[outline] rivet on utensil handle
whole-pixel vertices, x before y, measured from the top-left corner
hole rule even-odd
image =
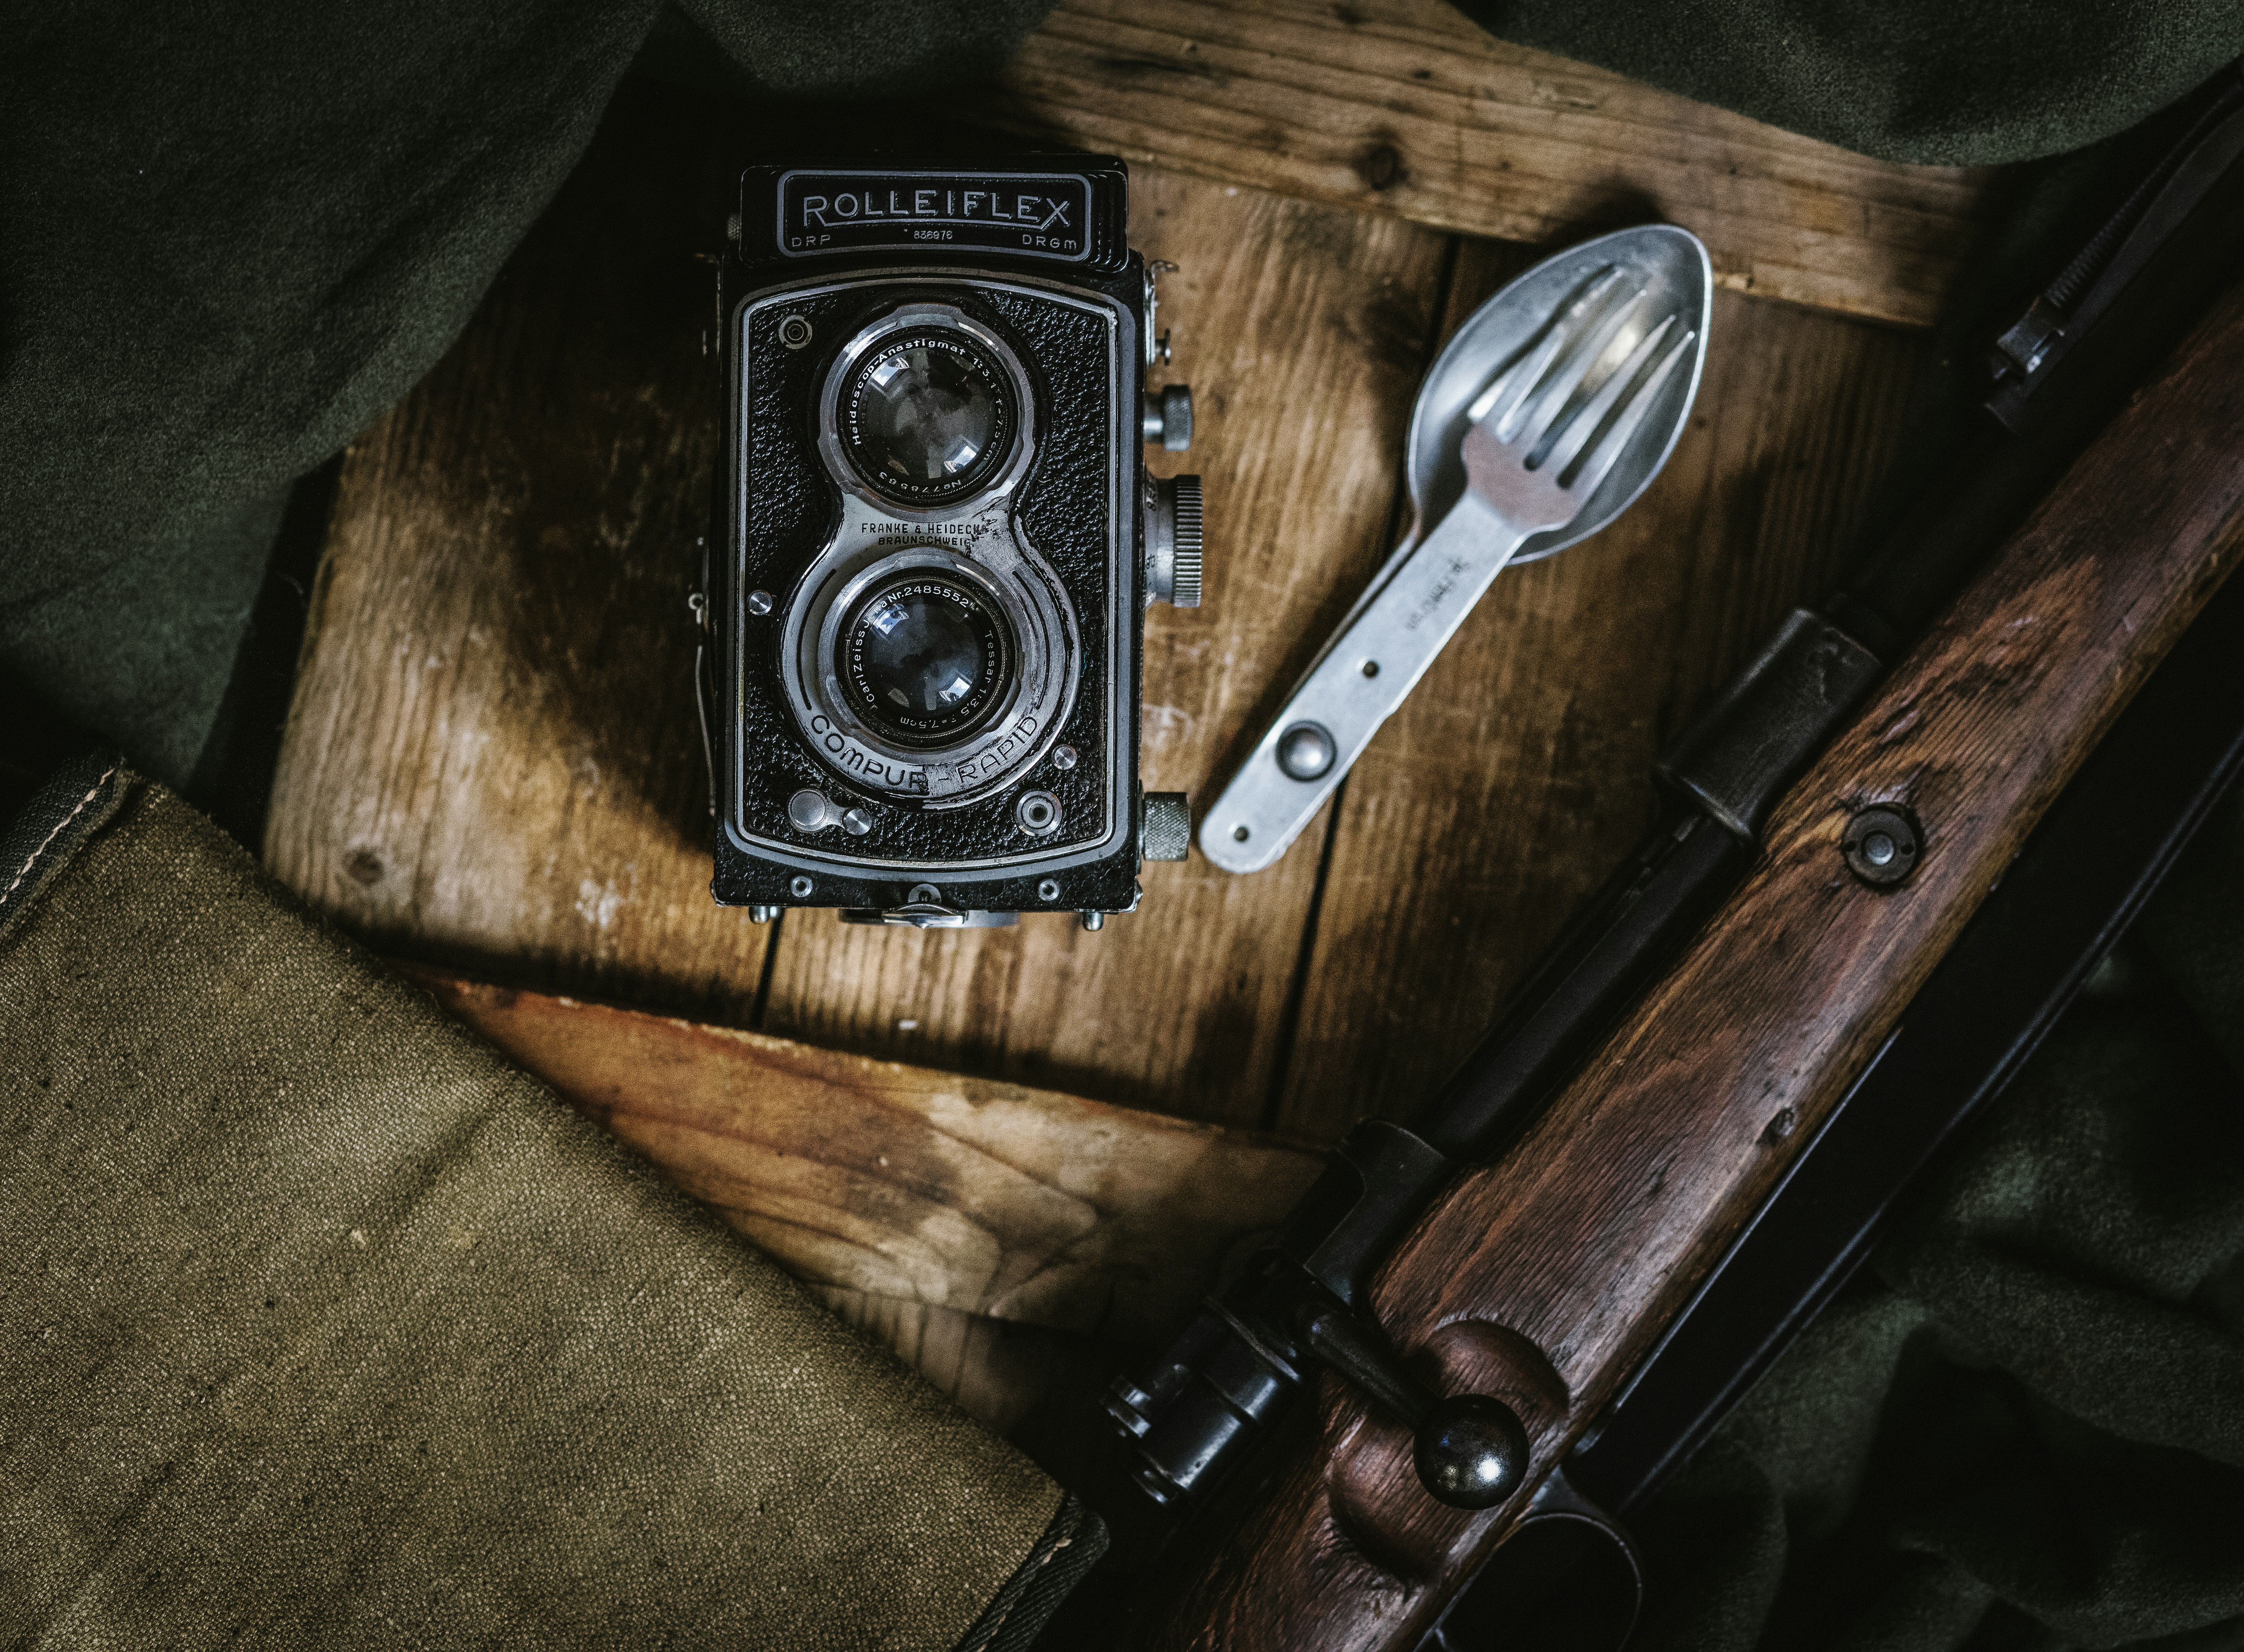
[[[1275,751],[1277,764],[1289,779],[1308,783],[1320,779],[1332,768],[1337,751],[1330,732],[1315,722],[1305,721],[1291,725],[1280,737]]]

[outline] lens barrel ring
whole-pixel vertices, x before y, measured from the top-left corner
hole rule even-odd
[[[781,685],[798,725],[818,756],[848,782],[908,806],[948,807],[969,803],[1017,781],[1055,741],[1075,694],[1080,654],[1073,610],[1064,590],[1038,574],[1024,557],[968,556],[942,543],[925,543],[822,558],[790,598],[780,653]],[[888,597],[914,593],[940,603],[945,591],[978,598],[1002,637],[990,659],[1003,675],[983,698],[961,694],[955,724],[899,728],[866,712],[862,689],[849,682],[851,630]]]
[[[917,300],[899,305],[859,329],[837,352],[822,383],[818,403],[818,444],[821,456],[836,483],[885,512],[909,520],[938,521],[974,514],[1019,482],[1031,462],[1037,401],[1028,374],[1017,353],[997,332],[951,304]],[[964,442],[978,429],[970,410],[954,403],[969,390],[987,392],[991,418],[980,450],[951,477],[914,482],[883,470],[876,455],[922,442],[938,446],[945,437]],[[900,368],[886,388],[901,390],[895,406],[877,408],[875,380],[889,365]],[[896,421],[875,433],[869,409]],[[918,368],[902,361],[916,350],[925,359]]]
[[[862,722],[900,747],[940,751],[970,738],[1002,705],[1017,669],[1019,645],[1002,605],[990,602],[981,589],[943,570],[905,568],[867,586],[843,615],[835,638],[835,673],[843,695]]]

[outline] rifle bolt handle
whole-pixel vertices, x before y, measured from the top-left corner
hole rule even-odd
[[[1437,1500],[1459,1508],[1483,1509],[1497,1506],[1511,1496],[1524,1478],[1530,1458],[1530,1442],[1518,1416],[1507,1406],[1488,1396],[1459,1394],[1436,1401],[1419,1422],[1414,1435],[1414,1461],[1423,1485]]]

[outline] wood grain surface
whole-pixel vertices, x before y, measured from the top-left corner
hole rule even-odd
[[[444,361],[346,455],[268,819],[263,856],[275,874],[377,948],[507,981],[738,1022],[752,1018],[767,941],[764,931],[710,901],[708,785],[692,687],[694,637],[686,601],[706,527],[717,424],[701,335],[712,315],[712,275],[693,256],[716,235],[702,173],[720,124],[707,110],[625,103]]]
[[[1031,1324],[999,1319],[909,1299],[882,1296],[841,1287],[821,1286],[814,1291],[837,1316],[882,1345],[977,1420],[1020,1444],[1065,1484],[1072,1479],[1067,1467],[1081,1456],[1082,1417],[1120,1365],[1144,1354]],[[1067,1410],[1056,1416],[1055,1396]]]
[[[1883,320],[1927,325],[2001,202],[2002,178],[1993,171],[1907,166],[1873,160],[1579,64],[1497,41],[1440,0],[1066,0],[1031,37],[1010,67],[988,118],[1007,128],[1120,153],[1136,163],[1385,213],[1463,233],[1545,245],[1649,219],[1677,222],[1702,236],[1724,287]]]
[[[2153,386],[2142,392],[1774,812],[1762,863],[1511,1154],[1447,1189],[1374,1279],[1372,1307],[1399,1349],[1443,1392],[1484,1392],[1511,1399],[1528,1426],[1537,1467],[1510,1506],[1475,1515],[1435,1503],[1416,1482],[1406,1432],[1325,1382],[1321,1436],[1267,1491],[1155,1644],[1240,1652],[1407,1648],[1509,1523],[1825,1119],[2062,786],[2244,550],[2244,287],[2236,288]],[[1847,873],[1838,841],[1855,812],[1881,803],[1911,812],[1926,844],[1913,876],[1891,890],[1867,887]]]
[[[1146,866],[1144,907],[1087,935],[1058,920],[972,934],[842,929],[828,914],[793,913],[774,933],[708,901],[708,828],[684,597],[697,562],[716,426],[701,340],[711,314],[707,266],[742,158],[834,136],[813,119],[774,124],[677,90],[626,83],[585,162],[443,364],[348,455],[268,824],[267,863],[321,911],[389,954],[490,980],[1191,1117],[1321,1137],[1367,1113],[1408,1114],[1566,909],[1643,823],[1649,752],[1787,604],[1820,586],[1900,414],[1895,387],[1923,346],[1892,328],[1725,296],[1699,421],[1663,478],[1616,530],[1551,562],[1507,574],[1423,690],[1280,866],[1242,880],[1193,862]],[[1150,617],[1144,732],[1147,785],[1208,796],[1394,541],[1409,405],[1440,336],[1533,250],[1453,238],[1402,219],[1143,167],[1133,176],[1133,243],[1183,267],[1163,283],[1178,378],[1196,386],[1196,448],[1154,462],[1206,477],[1211,543],[1206,605]],[[941,1381],[987,1399],[1066,1364],[1021,1354],[1045,1329],[970,1330],[950,1307],[867,1296],[866,1325],[942,1367]],[[1010,1378],[973,1372],[1005,1348]]]
[[[1279,1223],[1319,1170],[1320,1155],[1264,1136],[1012,1085],[817,1049],[781,1039],[408,970],[444,1008],[642,1154],[797,1276],[813,1284],[1113,1338],[1153,1340],[1191,1311],[1234,1246]]]
[[[1916,337],[1718,293],[1706,374],[1689,428],[1652,489],[1608,530],[1560,556],[1506,570],[1351,772],[1340,798],[1296,1035],[1272,1123],[1321,1140],[1370,1114],[1405,1116],[1447,1078],[1577,906],[1632,849],[1654,810],[1652,768],[1657,752],[1791,608],[1828,590],[1850,550],[1871,485],[1886,466],[1924,345]],[[1444,336],[1514,271],[1514,249],[1469,243],[1450,293]]]

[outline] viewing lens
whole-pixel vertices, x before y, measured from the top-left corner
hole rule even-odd
[[[915,570],[885,582],[861,598],[839,630],[837,673],[855,711],[866,725],[897,745],[923,749],[958,744],[979,729],[1002,699],[1013,670],[1011,640],[1004,621],[980,593],[952,577]]]
[[[938,506],[968,497],[986,484],[1004,463],[1012,443],[1016,413],[1005,373],[974,338],[956,328],[932,326],[903,330],[879,341],[852,369],[842,388],[837,415],[842,443],[861,474],[877,491],[901,503]]]

